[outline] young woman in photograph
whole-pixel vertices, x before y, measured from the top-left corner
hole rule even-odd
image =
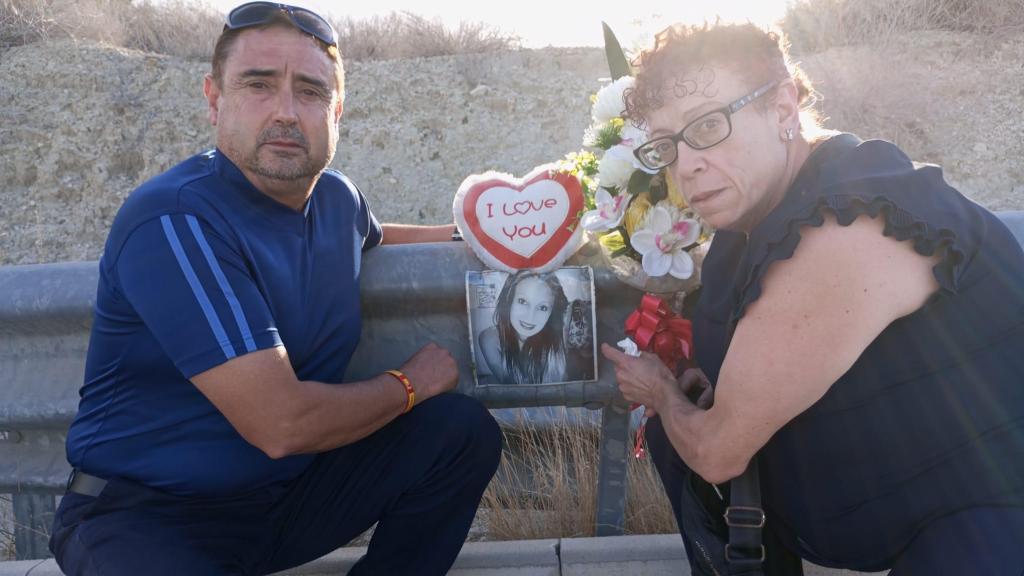
[[[555,273],[540,274],[529,271],[520,271],[508,277],[498,298],[494,315],[494,325],[487,328],[479,335],[479,344],[485,362],[497,384],[538,384],[566,381],[567,352],[564,337],[564,324],[569,303],[562,285]]]

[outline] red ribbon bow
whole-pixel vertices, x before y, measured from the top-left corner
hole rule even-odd
[[[692,346],[692,323],[674,313],[662,299],[651,294],[645,294],[641,300],[640,306],[625,320],[625,332],[637,345],[640,350],[654,352],[673,373],[677,375],[680,359],[689,359]],[[634,443],[634,458],[641,459],[645,454],[643,441],[646,417],[637,431]],[[635,404],[632,409],[638,408]]]
[[[640,306],[625,320],[625,333],[634,340],[640,350],[655,353],[675,374],[680,360],[689,359],[692,346],[692,323],[675,314],[662,299],[651,294],[645,294],[641,300]]]

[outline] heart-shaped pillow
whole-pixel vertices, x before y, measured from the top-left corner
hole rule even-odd
[[[526,176],[520,179],[504,173],[488,172],[467,177],[458,189],[453,202],[454,219],[464,238],[484,264],[491,268],[513,272],[517,270],[528,269],[544,272],[556,269],[580,247],[582,235],[579,219],[584,207],[583,193],[579,180],[571,174],[558,170],[555,164],[547,164],[535,168]]]

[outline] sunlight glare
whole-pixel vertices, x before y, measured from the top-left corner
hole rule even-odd
[[[783,16],[787,0],[653,0],[621,3],[537,0],[517,0],[509,2],[471,2],[438,0],[428,3],[411,0],[379,0],[367,3],[352,3],[340,7],[338,3],[327,0],[292,0],[288,2],[338,17],[346,16],[362,19],[391,12],[410,12],[432,19],[439,19],[453,29],[462,21],[486,23],[505,33],[519,35],[525,48],[539,48],[547,46],[601,46],[603,42],[600,23],[606,21],[628,50],[649,44],[655,33],[669,25],[679,22],[698,24],[720,17],[723,21],[750,22],[763,26],[772,25]],[[208,0],[219,9],[226,11],[243,0]]]

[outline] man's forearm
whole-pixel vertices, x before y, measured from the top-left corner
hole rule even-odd
[[[278,426],[281,437],[277,457],[303,453],[318,453],[355,442],[371,434],[402,414],[407,404],[407,395],[402,384],[388,373],[368,380],[343,384],[327,384],[311,381],[298,382],[301,389],[298,394],[303,400],[293,406],[288,415]]]
[[[436,242],[445,242],[450,241],[455,228],[454,224],[431,226],[410,225],[402,224],[382,224],[383,237],[382,244],[402,244]]]
[[[403,411],[407,403],[407,395],[403,385],[396,379],[386,374],[364,381],[345,384],[327,384],[296,379],[285,349],[277,347],[238,357],[193,377],[192,382],[224,415],[245,440],[273,458],[330,449],[359,440],[388,423]]]

